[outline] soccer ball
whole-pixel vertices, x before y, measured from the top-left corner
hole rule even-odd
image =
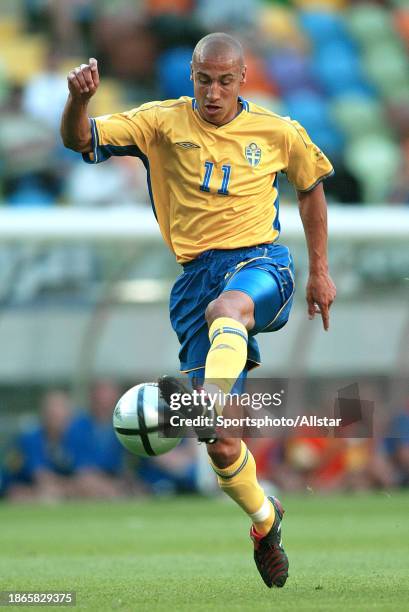
[[[132,453],[143,457],[161,455],[176,447],[182,438],[166,438],[161,430],[159,418],[167,405],[160,395],[158,385],[154,383],[142,383],[131,388],[120,398],[114,410],[113,417],[113,426],[118,439],[125,448]]]

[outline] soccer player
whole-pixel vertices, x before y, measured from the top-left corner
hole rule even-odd
[[[278,173],[284,172],[297,190],[300,212],[305,232],[309,257],[309,277],[306,294],[309,316],[321,315],[325,331],[329,325],[329,309],[335,297],[335,287],[328,273],[327,252],[327,212],[322,181],[334,172],[330,162],[297,122],[277,115],[240,97],[240,88],[247,78],[242,46],[236,39],[223,33],[213,33],[201,39],[194,50],[191,67],[195,96],[144,104],[127,112],[89,119],[86,106],[100,84],[97,63],[94,57],[68,74],[69,97],[62,118],[61,133],[65,145],[82,153],[86,162],[99,163],[114,155],[138,156],[146,167],[152,207],[165,241],[183,267],[170,295],[170,319],[181,345],[180,354],[181,370],[197,380],[202,377],[205,389],[219,388],[227,394],[233,383],[261,361],[255,334],[279,330],[288,320],[294,292],[293,262],[288,248],[277,243],[280,231],[279,218]],[[281,543],[282,506],[276,498],[267,498],[257,479],[254,458],[242,440],[231,438],[213,439],[204,435],[210,460],[220,486],[250,517],[255,563],[266,585],[283,587],[288,575],[288,560]],[[158,382],[164,396],[180,388],[175,380],[164,378]]]

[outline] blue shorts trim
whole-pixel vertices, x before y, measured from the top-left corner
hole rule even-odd
[[[184,271],[176,280],[170,295],[170,317],[172,326],[178,337],[181,346],[179,354],[181,370],[187,372],[203,368],[210,345],[205,317],[206,306],[224,291],[238,290],[250,295],[255,305],[255,327],[249,332],[246,370],[252,369],[260,364],[260,354],[255,335],[262,332],[276,331],[285,325],[290,313],[294,292],[294,273],[292,259],[288,248],[277,244],[268,244],[259,246],[228,250],[212,250],[202,253],[199,257],[183,266]]]

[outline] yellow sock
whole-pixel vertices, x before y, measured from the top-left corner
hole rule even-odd
[[[207,355],[205,367],[205,380],[207,384],[213,383],[225,393],[229,393],[238,377],[244,369],[247,359],[247,344],[248,336],[247,331],[244,325],[234,319],[227,317],[219,317],[211,325],[209,331],[209,337],[211,345],[210,349]]]
[[[275,515],[274,507],[266,497],[264,492],[257,480],[256,471],[256,466],[254,458],[244,442],[242,440],[240,456],[231,466],[222,469],[217,467],[210,459],[211,465],[216,474],[220,488],[228,495],[248,514],[252,521],[257,532],[262,535],[266,535],[269,531],[274,523]]]

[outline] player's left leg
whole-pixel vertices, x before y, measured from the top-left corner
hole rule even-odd
[[[252,330],[259,331],[266,329],[276,320],[287,303],[281,285],[268,270],[250,268],[242,271],[217,299],[210,303],[206,310],[206,318],[209,328],[210,349],[206,359],[204,387],[211,392],[215,386],[228,393],[245,365],[247,358],[247,333]],[[215,443],[207,447],[212,467],[216,473],[220,487],[227,494],[248,514],[252,521],[251,535],[255,545],[254,557],[260,573],[267,586],[284,586],[288,575],[288,560],[281,544],[281,522],[283,510],[277,499],[267,498],[257,479],[255,459],[243,441],[232,439],[220,439]]]

